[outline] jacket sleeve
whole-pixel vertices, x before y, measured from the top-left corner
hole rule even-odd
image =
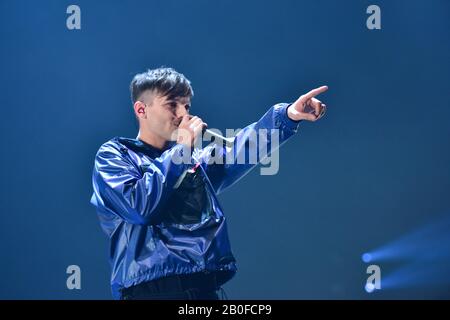
[[[158,217],[158,208],[167,199],[179,177],[190,164],[185,162],[177,164],[177,161],[171,161],[175,156],[182,157],[184,149],[182,145],[176,145],[166,151],[149,166],[142,170],[138,169],[136,165],[126,158],[118,147],[110,143],[105,143],[96,154],[92,179],[94,192],[91,198],[91,202],[98,210],[110,212],[119,216],[126,221],[133,224],[147,225],[153,223]]]
[[[251,124],[243,129],[232,139],[232,143],[212,144],[203,149],[199,157],[216,192],[219,193],[232,185],[249,172],[266,156],[270,156],[271,152],[276,149],[289,139],[293,134],[297,132],[300,121],[293,121],[287,115],[287,109],[290,104],[286,103],[280,103],[271,107],[263,116],[259,121]],[[256,155],[256,161],[250,161],[251,154]],[[212,156],[216,159],[223,159],[220,163],[211,160]],[[275,137],[277,145],[271,145]],[[248,156],[244,163],[238,159],[243,159]],[[260,152],[265,149],[267,152]]]

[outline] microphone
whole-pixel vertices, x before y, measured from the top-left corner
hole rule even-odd
[[[229,138],[225,137],[214,131],[210,130],[206,128],[204,128],[202,132],[202,136],[203,135],[207,134],[215,138],[214,142],[216,142],[219,140],[224,141],[228,144],[233,144],[234,140],[233,138]]]

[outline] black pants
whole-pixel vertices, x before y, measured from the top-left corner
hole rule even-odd
[[[219,300],[218,291],[222,290],[219,285],[220,281],[216,273],[202,273],[204,272],[185,275],[176,275],[162,278],[148,282],[145,282],[122,290],[122,299],[125,300]]]

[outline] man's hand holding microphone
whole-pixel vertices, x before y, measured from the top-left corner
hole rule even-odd
[[[177,134],[177,143],[185,145],[189,147],[193,147],[199,137],[201,138],[203,131],[207,128],[207,124],[201,120],[198,116],[184,115],[178,127]]]

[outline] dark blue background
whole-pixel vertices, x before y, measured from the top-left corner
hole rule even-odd
[[[192,81],[195,93],[192,112],[204,117],[210,126],[222,129],[242,127],[256,120],[274,103],[291,101],[312,88],[326,84],[331,89],[320,97],[328,106],[327,116],[317,123],[302,123],[299,134],[281,148],[279,175],[261,177],[257,169],[220,197],[229,221],[230,237],[240,272],[225,287],[229,298],[345,299],[400,298],[449,298],[449,283],[385,290],[370,295],[364,291],[367,264],[361,261],[362,253],[390,242],[449,212],[450,206],[449,90],[450,78],[450,2],[445,0],[417,1],[287,1],[176,0],[164,1],[46,1],[0,0],[1,165],[0,298],[111,299],[109,283],[108,242],[99,225],[94,208],[89,204],[93,159],[98,147],[113,136],[136,137],[137,131],[128,92],[129,82],[135,73],[163,65],[175,67]],[[66,289],[66,266],[78,264],[82,271],[82,290]],[[366,9],[371,3],[381,6],[382,30],[366,29]],[[81,7],[81,30],[70,31],[66,27],[66,7],[75,3]],[[390,272],[389,266],[380,265],[383,275]]]

